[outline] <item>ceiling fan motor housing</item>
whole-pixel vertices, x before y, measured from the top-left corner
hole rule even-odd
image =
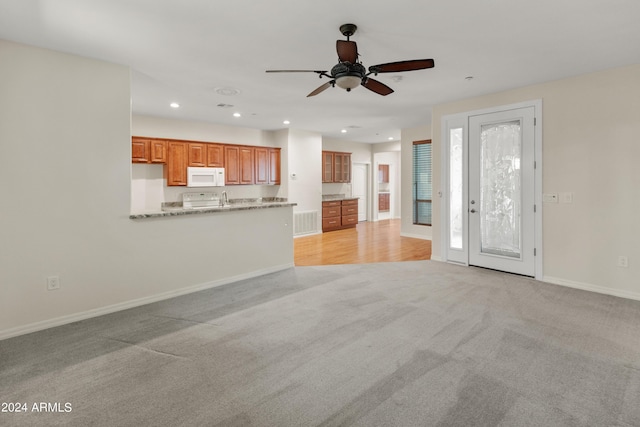
[[[335,80],[338,86],[349,91],[361,84],[366,72],[366,70],[364,66],[358,63],[352,64],[348,62],[342,62],[337,64],[332,68],[331,73],[332,76]]]

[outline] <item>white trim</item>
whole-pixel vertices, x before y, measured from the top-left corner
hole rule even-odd
[[[432,237],[430,236],[415,234],[414,234],[402,232],[399,234],[403,237],[415,238],[425,240],[432,240]]]
[[[13,337],[75,322],[112,313],[148,304],[184,295],[192,293],[267,274],[273,273],[294,267],[293,263],[276,266],[209,282],[199,284],[150,296],[111,305],[69,315],[29,324],[4,330],[0,330],[0,340],[7,339]]]
[[[544,276],[544,270],[543,255],[544,251],[543,240],[543,205],[542,201],[543,189],[543,128],[542,99],[538,99],[529,102],[534,106],[535,125],[534,130],[535,149],[534,157],[536,164],[536,169],[534,172],[534,200],[536,205],[537,211],[534,217],[534,225],[536,232],[534,236],[536,252],[535,267],[535,279],[542,280]]]
[[[434,256],[432,255],[430,259],[431,261],[444,262],[442,258],[439,256]]]
[[[543,212],[542,195],[543,171],[542,138],[543,128],[542,99],[535,99],[516,103],[445,115],[441,117],[441,189],[439,195],[441,199],[441,221],[443,225],[440,229],[441,240],[440,245],[442,258],[446,261],[449,248],[449,236],[447,220],[449,215],[448,196],[449,187],[448,164],[448,135],[449,123],[464,119],[464,132],[468,132],[468,120],[472,116],[529,107],[534,107],[534,115],[536,122],[534,129],[534,138],[535,150],[534,157],[537,166],[534,172],[534,197],[537,210],[534,220],[536,232],[534,236],[536,249],[535,270],[535,276],[537,280],[543,281]],[[464,137],[468,140],[468,134]]]
[[[322,231],[318,231],[314,232],[308,233],[296,235],[293,236],[294,240],[301,237],[306,237],[314,235],[322,234]]]
[[[634,300],[640,300],[640,293],[631,291],[615,289],[610,288],[597,285],[563,279],[549,276],[544,276],[542,280],[543,282],[556,285],[568,287],[596,293]]]

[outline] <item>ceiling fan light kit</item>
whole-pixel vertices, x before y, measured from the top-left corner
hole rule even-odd
[[[433,59],[409,60],[375,65],[369,67],[368,72],[358,59],[357,44],[349,38],[356,32],[357,28],[356,24],[344,24],[338,29],[348,40],[337,40],[336,46],[339,62],[330,71],[322,70],[267,70],[268,73],[283,72],[310,72],[317,73],[320,78],[325,77],[332,79],[311,92],[307,97],[314,96],[335,85],[346,90],[350,91],[360,85],[380,95],[386,96],[394,92],[392,88],[368,76],[372,74],[376,76],[380,73],[393,73],[433,68],[435,64]]]

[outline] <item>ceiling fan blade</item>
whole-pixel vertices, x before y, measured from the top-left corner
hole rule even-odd
[[[363,86],[372,91],[381,95],[385,96],[390,94],[394,92],[391,88],[384,84],[376,80],[370,78],[366,78],[362,83],[362,87]]]
[[[411,60],[388,63],[375,65],[369,67],[369,72],[376,74],[381,73],[400,72],[424,69],[433,68],[435,64],[433,59],[421,59],[419,60]]]
[[[356,42],[353,41],[337,40],[336,46],[338,57],[340,62],[349,62],[355,64],[357,60],[358,55]]]
[[[322,92],[331,86],[334,82],[333,80],[328,82],[327,82],[320,86],[306,96],[309,97],[314,96]]]
[[[327,73],[327,71],[315,70],[266,70],[267,73],[296,73],[311,72],[320,74],[325,73]]]

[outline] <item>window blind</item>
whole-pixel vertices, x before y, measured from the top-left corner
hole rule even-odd
[[[423,141],[415,141],[413,144],[413,223],[420,225],[431,225],[432,211],[432,151],[431,140],[425,140]]]

